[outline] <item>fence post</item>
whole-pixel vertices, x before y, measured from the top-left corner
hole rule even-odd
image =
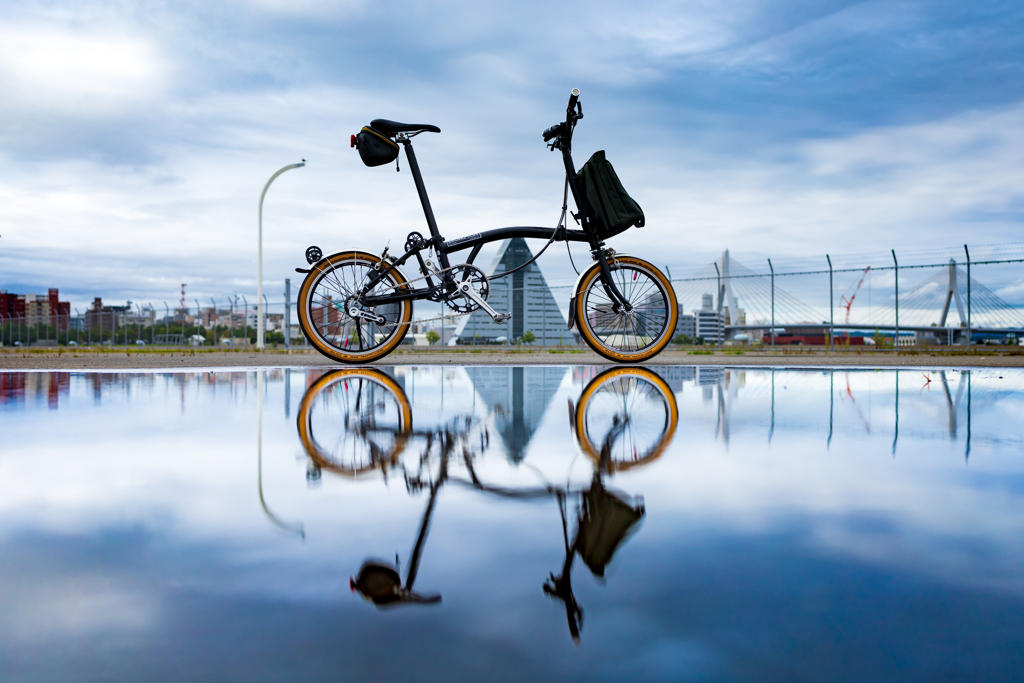
[[[772,264],[769,257],[768,262],[771,274],[770,278],[771,284],[771,336],[772,338],[771,347],[774,352],[775,349],[775,338],[776,334],[775,327],[775,301],[774,278],[774,272]]]
[[[290,299],[290,278],[285,278],[285,289],[284,293],[285,301],[284,324],[285,340],[285,348],[290,351],[291,347],[290,334],[290,314],[291,310]]]
[[[895,325],[894,350],[898,356],[899,336],[899,305],[898,270],[898,263],[894,249],[891,251],[895,266],[894,270],[895,276]],[[897,376],[897,384],[898,382],[898,374]]]
[[[244,340],[243,345],[247,347],[248,345],[248,329],[247,325],[248,321],[248,306],[246,297],[243,295],[241,295],[243,300],[243,332]],[[443,326],[443,320],[442,323]]]
[[[967,245],[965,243],[964,247],[967,260],[967,351],[970,352],[971,348],[972,335],[971,328],[971,279],[970,272],[971,264],[969,252]]]
[[[830,312],[829,343],[830,351],[834,351],[834,309],[833,286],[833,268],[831,262],[830,257],[827,253],[826,256],[829,267],[830,291]]]

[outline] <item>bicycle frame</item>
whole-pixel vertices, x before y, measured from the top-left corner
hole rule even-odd
[[[611,301],[628,307],[625,297],[620,293],[613,280],[603,241],[598,238],[590,223],[584,195],[576,182],[576,172],[571,153],[571,139],[575,122],[583,116],[573,111],[575,102],[571,102],[560,134],[553,146],[561,150],[568,184],[579,212],[576,216],[583,229],[575,230],[525,226],[497,228],[446,241],[440,234],[411,141],[416,134],[400,133],[395,140],[403,145],[431,237],[413,245],[387,267],[370,275],[363,291],[369,291],[387,274],[403,265],[413,257],[417,259],[420,271],[426,276],[427,288],[408,288],[403,291],[379,296],[365,296],[361,300],[364,305],[372,307],[408,300],[430,299],[439,289],[432,278],[434,274],[420,253],[424,249],[433,247],[437,255],[444,285],[447,291],[454,291],[456,283],[452,273],[446,269],[451,268],[450,254],[471,249],[467,262],[471,266],[485,244],[513,238],[536,239],[589,243],[593,257],[599,262],[602,273],[602,283]]]

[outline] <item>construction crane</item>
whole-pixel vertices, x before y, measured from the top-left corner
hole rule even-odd
[[[849,325],[850,310],[854,300],[871,267],[869,266],[864,269],[864,271],[852,293],[848,300],[845,296],[841,296],[841,306],[846,309],[845,323]]]

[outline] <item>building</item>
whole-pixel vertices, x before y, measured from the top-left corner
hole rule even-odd
[[[535,344],[544,345],[575,344],[575,336],[567,327],[566,321],[538,266],[535,262],[503,278],[491,281],[488,304],[498,312],[512,312],[512,319],[497,325],[486,312],[479,310],[459,320],[450,344],[513,342],[529,331],[535,336]],[[508,271],[520,266],[533,257],[525,239],[514,238],[502,242],[494,259],[486,273],[488,277]]]
[[[0,291],[0,318],[14,320],[32,327],[42,325],[54,327],[61,332],[69,329],[71,323],[70,302],[60,302],[58,288],[50,288],[47,295],[27,294],[22,295]]]
[[[709,343],[717,343],[724,339],[724,319],[722,315],[713,309],[713,297],[709,293],[702,296],[702,308],[694,312],[694,321],[696,336]]]
[[[116,314],[108,307],[104,306],[101,297],[95,297],[92,306],[85,312],[85,326],[87,330],[112,331],[115,329],[116,319]]]
[[[684,314],[682,304],[678,304],[678,314],[675,335],[682,335],[687,337],[693,339],[697,336],[696,331],[696,320],[694,315]]]
[[[0,290],[0,319],[8,321],[20,321],[25,319],[25,296],[6,292],[6,290]]]
[[[151,306],[147,306],[139,308],[133,308],[130,301],[127,306],[111,306],[110,308],[116,315],[116,323],[118,327],[146,327],[154,324],[156,319],[156,312]]]

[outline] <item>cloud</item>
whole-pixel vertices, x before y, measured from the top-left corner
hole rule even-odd
[[[441,2],[331,3],[262,0],[127,7],[100,0],[88,3],[1,7],[0,96],[0,289],[59,287],[83,304],[96,294],[162,301],[186,280],[202,298],[255,289],[254,209],[260,186],[277,167],[305,157],[309,167],[279,180],[268,196],[265,218],[267,282],[291,277],[305,247],[381,249],[424,225],[404,160],[402,174],[362,167],[347,146],[348,135],[375,117],[435,123],[445,132],[417,138],[417,149],[442,231],[452,236],[510,224],[552,225],[561,203],[560,161],[542,148],[539,133],[559,117],[570,86],[581,87],[586,118],[577,130],[576,163],[605,148],[628,189],[648,212],[648,227],[616,237],[617,248],[676,264],[699,263],[730,246],[741,261],[768,253],[794,255],[970,241],[984,229],[985,242],[1004,240],[1019,225],[1022,158],[1019,129],[1024,91],[1024,44],[1011,27],[1018,10],[911,3],[803,2],[590,4]],[[550,282],[573,281],[561,250],[542,262]]]
[[[160,93],[168,77],[166,65],[153,44],[137,37],[109,35],[31,25],[6,25],[0,29],[0,78],[4,84],[4,109],[9,111],[42,110],[47,113],[56,112],[71,118],[123,115],[125,108],[144,106]]]

